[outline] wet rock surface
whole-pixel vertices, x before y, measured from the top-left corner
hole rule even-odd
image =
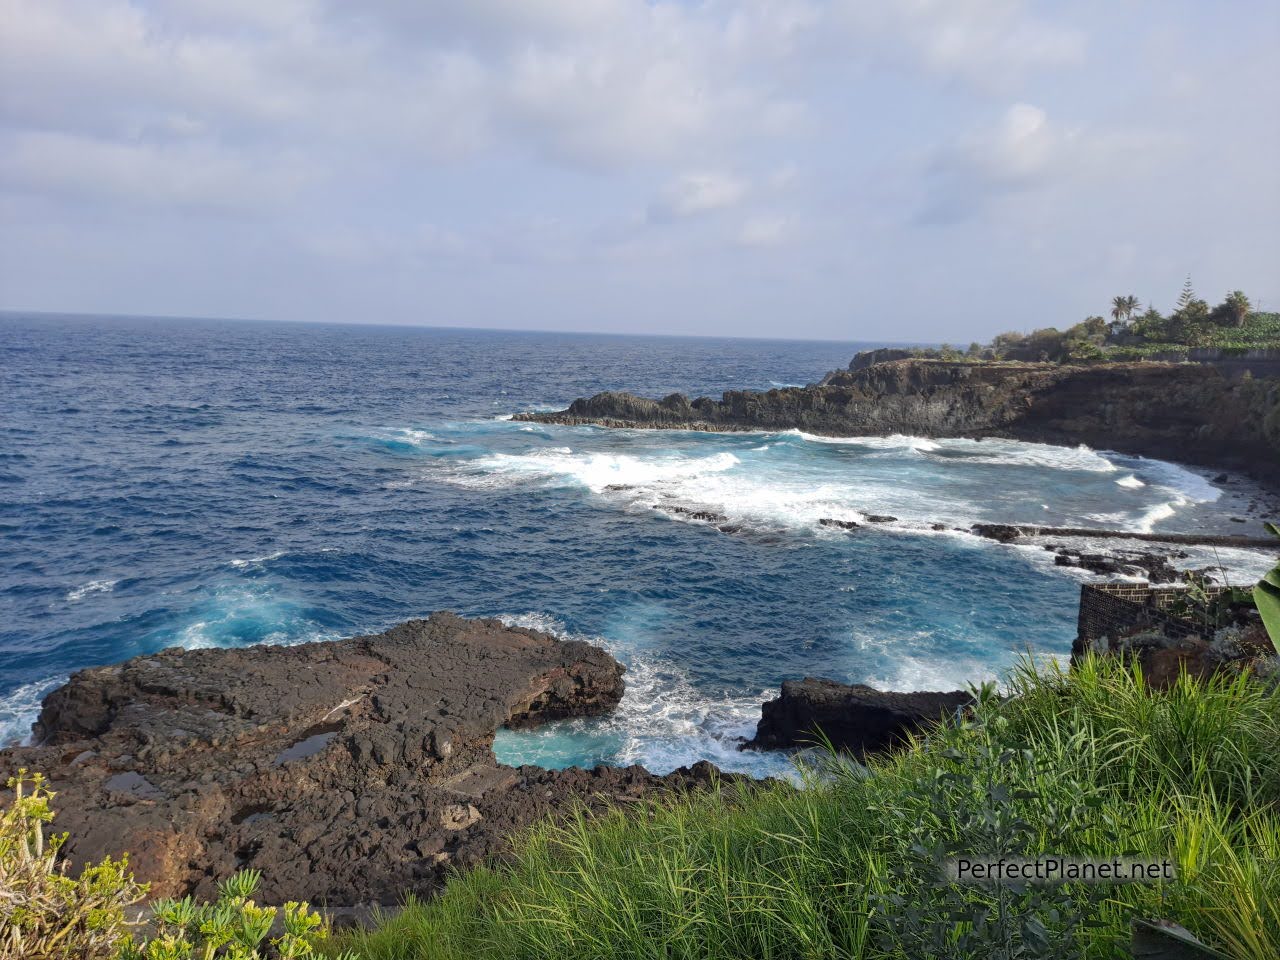
[[[783,682],[779,697],[764,704],[755,737],[743,746],[752,749],[770,749],[811,746],[826,739],[835,747],[860,757],[888,750],[903,743],[909,734],[925,730],[953,716],[974,700],[968,691],[936,692],[883,692],[862,684],[849,685],[826,679],[806,678]]]
[[[1058,566],[1080,568],[1099,575],[1115,576],[1140,577],[1153,584],[1167,584],[1185,582],[1186,574],[1171,563],[1170,558],[1181,559],[1187,556],[1181,550],[1168,555],[1143,552],[1119,551],[1112,553],[1096,553],[1084,552],[1061,546],[1047,545],[1045,549],[1055,552],[1054,563]]]
[[[38,745],[0,750],[0,775],[22,766],[46,773],[57,791],[58,829],[71,833],[66,849],[73,865],[128,850],[138,879],[152,881],[152,896],[213,893],[216,882],[243,867],[263,870],[263,902],[305,899],[331,906],[397,902],[410,891],[427,896],[441,886],[446,868],[501,855],[511,833],[580,802],[590,809],[704,785],[717,774],[707,763],[659,777],[638,767],[556,771],[498,765],[490,749],[496,728],[608,712],[621,698],[623,668],[601,649],[535,631],[441,613],[375,635],[299,646],[165,651],[116,665],[82,670],[46,698],[35,730]]]
[[[1148,532],[1109,529],[978,523],[969,528],[974,534],[1003,543],[1009,543],[1024,539],[1043,537],[1067,537],[1100,540],[1118,540],[1198,546],[1217,546],[1235,548],[1274,548],[1276,541],[1272,538],[1261,536]]]

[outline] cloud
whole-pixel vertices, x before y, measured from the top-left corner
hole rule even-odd
[[[918,219],[925,223],[952,223],[989,212],[995,202],[1012,195],[1068,185],[1087,191],[1101,181],[1120,182],[1140,177],[1162,153],[1175,149],[1179,138],[1142,128],[1113,128],[1102,126],[1067,126],[1052,121],[1044,108],[1026,103],[1016,103],[1008,107],[995,123],[980,126],[934,151],[926,165],[927,199]]]
[[[738,236],[739,243],[745,246],[752,247],[774,246],[784,241],[786,237],[787,221],[782,217],[756,216],[745,221],[740,230]]]
[[[719,172],[685,173],[668,185],[649,208],[649,219],[653,222],[666,222],[733,207],[743,199],[747,191],[747,185],[745,181],[730,174]]]
[[[258,214],[299,194],[315,177],[305,157],[277,155],[269,165],[249,163],[247,157],[209,142],[156,143],[119,143],[60,133],[23,132],[0,140],[0,180],[11,186],[49,195],[60,195],[74,201],[101,200],[132,205],[214,209]]]
[[[855,42],[869,55],[883,62],[922,67],[937,74],[955,77],[983,88],[1004,89],[1030,71],[1074,66],[1083,60],[1088,45],[1084,33],[1072,25],[1052,21],[1034,14],[1031,4],[1015,0],[840,0],[833,7],[827,34],[838,42]]]
[[[1190,4],[1055,4],[1040,0],[490,0],[450,3],[395,0],[0,0],[0,286],[8,305],[203,313],[209,311],[330,317],[335,313],[422,319],[421,302],[446,303],[486,324],[647,324],[658,314],[714,325],[718,316],[752,317],[763,334],[780,314],[805,316],[803,332],[846,334],[848,288],[856,283],[867,316],[953,317],[959,297],[931,302],[932,290],[988,286],[1017,263],[1025,278],[1040,268],[1041,299],[1080,276],[1150,275],[1152,290],[1186,275],[1270,297],[1280,190],[1269,161],[1280,145],[1273,114],[1275,4],[1244,0],[1225,14]],[[227,288],[228,268],[271,280]],[[893,278],[920,275],[905,306]]]

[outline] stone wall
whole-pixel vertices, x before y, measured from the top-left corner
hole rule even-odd
[[[1072,649],[1072,657],[1082,656],[1102,637],[1115,637],[1142,627],[1159,627],[1170,637],[1186,637],[1197,632],[1194,624],[1170,613],[1178,598],[1185,594],[1185,588],[1176,586],[1153,587],[1145,583],[1101,583],[1082,585],[1078,617],[1078,633]],[[1214,597],[1224,590],[1220,587],[1210,587],[1207,592]]]

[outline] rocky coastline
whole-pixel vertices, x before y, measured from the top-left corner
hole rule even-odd
[[[65,850],[72,867],[128,850],[131,867],[156,896],[214,894],[216,882],[243,868],[263,871],[263,902],[305,899],[328,908],[400,903],[406,894],[429,895],[441,888],[448,868],[503,855],[510,834],[578,804],[590,809],[706,786],[717,772],[706,762],[659,777],[639,767],[553,770],[499,765],[491,749],[496,729],[609,712],[623,695],[623,667],[601,649],[530,630],[440,613],[374,635],[308,645],[164,651],[116,665],[82,670],[46,698],[35,729],[36,745],[0,750],[0,771],[39,770],[58,794],[58,828],[70,834]]]
[[[774,749],[826,745],[861,759],[903,746],[912,735],[923,733],[973,704],[973,695],[967,691],[935,692],[885,692],[860,684],[849,685],[827,679],[806,678],[783,682],[779,697],[765,703],[755,736],[742,749]]]
[[[34,729],[34,745],[0,749],[0,771],[33,770],[45,773],[58,796],[58,829],[69,833],[64,851],[71,869],[128,851],[135,876],[151,884],[150,896],[215,896],[217,883],[241,869],[262,871],[261,901],[309,900],[341,917],[362,916],[373,906],[394,907],[408,894],[427,898],[442,889],[450,869],[503,857],[512,834],[575,809],[592,811],[740,780],[704,761],[660,777],[639,766],[554,769],[499,764],[492,751],[495,730],[609,712],[622,696],[624,667],[600,648],[492,620],[468,620],[443,611],[375,635],[301,645],[189,650],[173,648],[115,665],[82,670],[46,697]],[[969,693],[891,693],[810,678],[783,682],[780,697],[763,705],[757,733],[742,749],[805,749],[821,739],[861,760],[892,748],[954,715],[971,701]]]
[[[623,696],[625,668],[600,648],[533,630],[438,613],[373,635],[306,645],[164,651],[115,665],[82,670],[45,698],[31,745],[0,749],[0,771],[40,770],[59,794],[57,827],[70,835],[65,850],[71,868],[128,850],[135,873],[152,884],[151,896],[213,895],[218,882],[243,868],[262,871],[262,901],[307,900],[338,913],[435,894],[451,869],[504,856],[510,837],[544,818],[703,789],[727,776],[705,761],[660,777],[638,766],[556,770],[500,765],[492,750],[496,730],[609,713]],[[921,360],[888,354],[859,359],[815,385],[762,392],[729,391],[719,401],[672,395],[658,402],[616,392],[578,400],[563,412],[519,414],[516,420],[615,427],[732,431],[797,429],[828,435],[921,434],[936,437],[996,437],[1097,446],[1253,474],[1271,484],[1280,474],[1280,381],[1233,377],[1206,366],[1143,363],[1077,367],[1043,364]],[[860,760],[891,749],[962,712],[973,700],[966,691],[894,693],[820,678],[784,681],[778,698],[764,704],[756,735],[742,749],[794,749],[824,741]],[[1060,565],[1160,582],[1178,581],[1177,548],[1191,545],[1271,546],[1262,538],[1144,534],[1032,526],[978,525],[969,532],[1004,543],[1039,543]],[[1180,664],[1210,648],[1179,638],[1177,648],[1151,640],[1142,651]],[[858,522],[825,517],[819,525],[861,537],[865,525],[891,527],[897,518],[870,514]],[[1140,542],[1144,549],[1094,553],[1075,542],[1099,537]],[[737,532],[720,513],[673,505],[684,518]]]
[[[658,401],[616,391],[578,399],[563,411],[517,414],[516,420],[574,425],[714,431],[798,430],[830,436],[862,436],[900,433],[934,437],[998,437],[1035,442],[1089,446],[1249,474],[1273,486],[1280,481],[1280,379],[1245,376],[1210,365],[1142,362],[1086,365],[907,358],[884,352],[858,355],[847,370],[831,372],[818,384],[760,392],[727,390],[719,400],[673,394]]]

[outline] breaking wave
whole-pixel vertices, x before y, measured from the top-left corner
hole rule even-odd
[[[112,592],[119,581],[105,578],[88,582],[68,592],[65,598],[68,602],[77,602],[92,594]]]
[[[636,763],[661,774],[706,758],[724,770],[747,772],[757,776],[789,776],[795,769],[787,754],[739,751],[740,743],[754,734],[762,702],[777,694],[769,689],[749,692],[720,691],[714,695],[693,684],[684,668],[670,660],[637,651],[606,637],[573,633],[559,620],[545,613],[532,612],[497,617],[508,625],[539,630],[564,639],[583,641],[605,648],[626,665],[625,688],[621,703],[609,716],[561,721],[530,731],[501,731],[493,747],[499,761],[508,764],[534,763],[544,766],[583,765],[583,754],[595,753],[599,760],[622,765]]]

